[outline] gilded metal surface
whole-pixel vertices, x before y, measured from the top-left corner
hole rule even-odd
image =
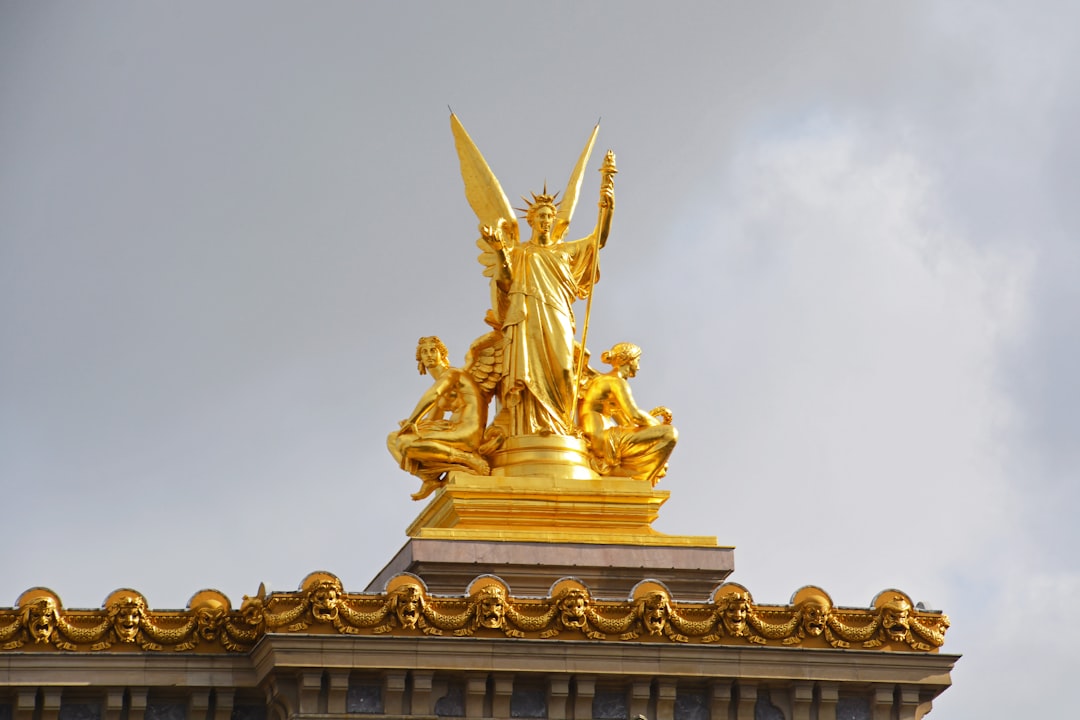
[[[58,596],[47,588],[32,588],[21,595],[15,608],[0,608],[0,651],[41,652],[172,652],[205,653],[247,652],[267,633],[473,637],[546,640],[627,641],[788,647],[795,646],[860,650],[935,652],[942,646],[949,621],[944,614],[915,607],[905,593],[889,589],[877,595],[869,608],[837,608],[824,590],[811,586],[799,589],[787,605],[757,605],[746,588],[733,582],[716,587],[707,602],[676,602],[661,582],[645,579],[622,601],[596,599],[584,583],[569,577],[555,582],[546,598],[516,598],[502,579],[489,574],[474,579],[459,597],[433,596],[419,577],[404,573],[390,579],[383,593],[346,593],[339,579],[329,572],[308,574],[296,592],[268,593],[262,585],[254,597],[245,596],[239,609],[233,609],[227,597],[215,590],[202,590],[192,598],[186,610],[152,610],[140,593],[125,588],[110,594],[100,610],[65,610]]]
[[[444,484],[448,471],[462,470],[479,475],[490,475],[490,466],[485,457],[501,445],[502,433],[498,428],[486,426],[487,411],[495,381],[494,368],[502,359],[503,339],[490,332],[476,341],[470,349],[463,369],[449,367],[447,348],[437,336],[420,337],[416,353],[420,375],[431,373],[435,383],[423,394],[411,414],[399,423],[399,430],[390,434],[387,440],[388,449],[401,466],[423,480],[421,489],[411,497],[416,500],[426,497]]]
[[[588,366],[588,351],[584,348],[593,289],[599,278],[599,256],[609,237],[614,208],[615,155],[608,150],[602,163],[597,222],[591,233],[577,240],[565,240],[598,131],[594,128],[572,172],[560,201],[558,194],[532,193],[523,212],[531,235],[521,242],[518,221],[500,183],[458,119],[451,114],[451,126],[468,202],[480,222],[479,260],[491,282],[491,305],[485,319],[492,330],[473,343],[460,370],[450,366],[446,347],[436,337],[421,338],[417,356],[422,374],[430,372],[436,381],[388,440],[388,449],[401,467],[421,479],[422,485],[412,498],[420,500],[445,487],[451,471],[504,478],[545,476],[567,478],[624,477],[655,484],[663,476],[677,437],[666,408],[645,414],[634,403],[626,381],[636,372],[636,363],[618,362],[606,376]],[[574,310],[576,301],[588,298],[580,343]],[[536,446],[526,442],[534,439],[551,439]]]
[[[534,476],[497,476],[487,477],[451,471],[443,487],[406,530],[410,537],[434,539],[502,541],[680,547],[717,547],[717,537],[666,534],[655,531],[651,526],[671,492],[653,488],[649,483],[623,477]],[[539,443],[553,438],[534,438]]]
[[[671,412],[661,406],[648,414],[639,408],[633,398],[628,381],[638,373],[642,349],[631,343],[619,343],[603,353],[601,360],[612,366],[611,372],[593,378],[586,387],[579,414],[582,430],[592,452],[594,469],[602,475],[614,475],[649,481],[654,486],[666,473],[668,459],[677,441],[677,432],[671,424]]]

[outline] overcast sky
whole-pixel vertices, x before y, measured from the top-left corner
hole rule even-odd
[[[594,221],[601,150],[618,153],[617,208],[594,305],[589,344],[594,352],[624,340],[645,349],[634,392],[642,406],[671,406],[681,438],[662,486],[673,493],[655,527],[737,546],[735,575],[761,603],[785,603],[802,584],[822,585],[839,605],[869,606],[876,592],[895,586],[953,618],[944,651],[963,654],[934,718],[1052,717],[1071,707],[1080,626],[1070,620],[1080,588],[1080,381],[1080,43],[1080,9],[1071,2],[542,3],[0,2],[0,482],[0,606],[34,585],[51,587],[68,607],[98,607],[115,587],[138,588],[155,608],[181,608],[202,587],[219,588],[236,602],[259,587],[292,591],[309,571],[327,569],[359,592],[405,541],[419,482],[396,467],[383,442],[427,385],[412,360],[417,336],[440,334],[457,363],[483,326],[488,296],[448,123],[451,105],[512,197],[563,185],[595,121],[604,118],[572,234],[585,235]]]

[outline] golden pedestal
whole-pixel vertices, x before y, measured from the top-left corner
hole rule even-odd
[[[448,480],[408,528],[407,534],[414,538],[557,543],[684,547],[716,547],[716,537],[669,535],[652,530],[651,523],[657,518],[660,506],[669,498],[669,491],[653,489],[648,482],[623,478],[583,479],[547,476],[479,476],[453,471]]]
[[[490,477],[453,471],[408,528],[409,542],[370,584],[369,591],[381,592],[385,583],[397,574],[410,571],[423,579],[431,592],[457,594],[474,578],[485,573],[498,575],[518,592],[543,596],[558,579],[571,576],[588,583],[592,592],[603,597],[626,598],[642,579],[642,568],[649,568],[650,579],[662,581],[676,597],[701,600],[733,570],[733,548],[719,547],[714,536],[667,535],[651,528],[670,492],[654,489],[649,481],[597,475],[590,466],[584,443],[577,437],[550,435],[509,438],[492,457]]]
[[[495,477],[550,476],[578,479],[596,479],[600,477],[590,466],[589,454],[582,439],[570,436],[548,435],[544,436],[520,436],[507,438],[501,447],[491,455],[491,475]]]

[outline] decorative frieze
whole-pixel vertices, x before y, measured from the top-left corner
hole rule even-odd
[[[306,577],[296,592],[267,593],[263,586],[234,610],[228,598],[213,589],[198,592],[185,610],[153,610],[138,591],[123,589],[111,593],[100,610],[65,610],[57,594],[42,587],[23,592],[15,608],[0,609],[0,650],[28,652],[121,652],[136,649],[158,652],[216,653],[247,652],[267,633],[528,638],[547,640],[626,641],[935,652],[942,645],[949,621],[946,615],[918,607],[900,590],[885,590],[877,595],[869,608],[837,607],[823,589],[809,585],[797,591],[787,605],[758,605],[744,586],[725,582],[714,589],[707,602],[677,602],[662,582],[643,579],[625,601],[597,600],[585,584],[571,577],[556,581],[545,598],[514,597],[505,581],[490,574],[474,579],[463,596],[434,595],[419,577],[405,572],[390,579],[382,593],[346,593],[338,577],[319,571]]]

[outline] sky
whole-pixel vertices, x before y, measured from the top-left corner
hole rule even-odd
[[[615,217],[589,322],[592,353],[626,340],[644,348],[633,392],[643,407],[670,406],[681,438],[661,487],[672,492],[654,527],[736,546],[734,575],[761,604],[784,604],[801,585],[821,585],[839,605],[868,607],[878,591],[896,587],[952,618],[944,652],[962,654],[933,718],[1052,717],[1069,707],[1080,627],[1067,621],[1080,588],[1080,380],[1080,138],[1080,6],[1068,2],[658,3],[20,2],[0,0],[0,490],[0,606],[36,585],[54,589],[68,608],[98,608],[114,588],[135,587],[156,608],[182,608],[197,590],[217,587],[236,602],[259,587],[292,591],[309,572],[327,569],[358,593],[405,542],[419,481],[397,468],[383,443],[427,386],[412,360],[417,337],[439,334],[460,363],[490,303],[448,123],[452,106],[512,198],[563,185],[597,117],[602,126],[571,234],[586,235],[593,225],[602,149],[618,154]]]

